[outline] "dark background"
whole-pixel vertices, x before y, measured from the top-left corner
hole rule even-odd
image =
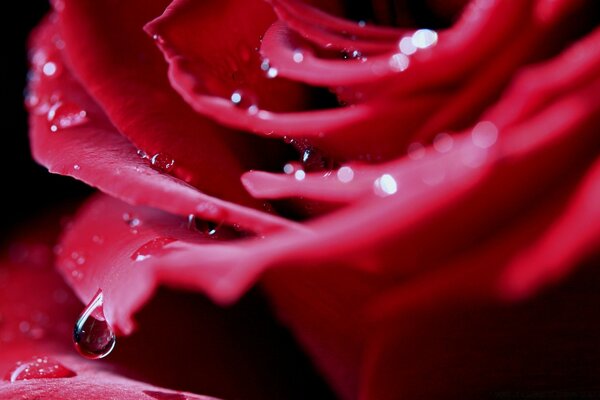
[[[3,11],[3,37],[1,85],[2,105],[2,134],[3,138],[2,159],[2,198],[3,212],[0,233],[0,239],[6,239],[18,224],[33,220],[47,209],[64,208],[66,203],[75,205],[74,201],[91,192],[84,185],[70,178],[49,174],[46,169],[33,161],[29,149],[27,115],[23,102],[23,93],[26,85],[27,65],[27,39],[31,30],[49,9],[48,2],[44,0],[28,0],[19,2],[11,2],[10,10]]]

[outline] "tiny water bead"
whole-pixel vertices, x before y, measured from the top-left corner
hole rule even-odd
[[[97,359],[105,357],[113,350],[116,342],[116,337],[110,326],[104,317],[103,308],[103,296],[100,289],[81,314],[75,324],[73,334],[73,341],[78,352],[83,356],[90,359]]]
[[[81,125],[87,122],[87,112],[80,107],[72,103],[58,101],[51,105],[47,112],[47,119],[50,125],[50,129],[52,132],[56,132],[61,129],[64,129]]]
[[[4,380],[11,382],[24,381],[34,379],[66,378],[76,376],[77,374],[56,361],[47,357],[34,357],[28,361],[18,361],[13,368],[4,376]]]

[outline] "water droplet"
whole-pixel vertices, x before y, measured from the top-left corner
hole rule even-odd
[[[385,174],[375,180],[374,185],[374,190],[377,195],[381,197],[386,197],[395,194],[397,191],[397,182],[390,174]]]
[[[94,359],[102,358],[108,355],[114,348],[116,341],[115,335],[104,316],[103,309],[103,297],[102,292],[100,289],[94,297],[86,307],[75,324],[73,334],[73,340],[76,348],[81,355],[87,358]]]
[[[242,90],[236,90],[231,94],[230,99],[235,106],[243,109],[247,109],[249,113],[254,113],[258,112],[258,108],[256,100],[254,96],[247,92]]]
[[[260,66],[261,70],[265,71],[266,72],[271,68],[269,59],[265,59],[267,58],[263,59]]]
[[[137,154],[140,158],[144,159],[148,159],[149,158],[148,154],[144,151],[140,149],[137,150]]]
[[[22,362],[24,361],[17,362],[15,366],[10,370],[7,373],[4,378],[5,380],[10,382],[23,381],[34,379],[66,378],[76,376],[76,373],[54,360],[47,357],[34,357],[29,361]]]
[[[161,35],[157,34],[153,34],[152,39],[157,42],[157,43],[162,44],[165,42],[163,37]]]
[[[416,48],[420,49],[424,49],[432,46],[436,44],[438,39],[438,35],[435,31],[427,29],[419,29],[413,33],[411,39],[412,43]]]
[[[294,172],[296,168],[292,163],[288,163],[284,165],[283,169],[284,173],[289,175],[293,173],[295,173]]]
[[[170,237],[158,237],[154,239],[147,242],[131,254],[130,258],[135,261],[142,261],[153,256],[162,251],[163,248],[168,244],[177,240]]]
[[[301,181],[305,179],[306,175],[305,171],[300,169],[300,170],[295,171],[294,176],[295,179],[299,181]]]
[[[79,171],[81,169],[80,165],[76,164],[74,164],[73,167],[73,169]]]
[[[58,66],[55,62],[49,61],[42,66],[42,71],[45,76],[51,77],[56,75],[59,71]]]
[[[141,224],[142,223],[140,219],[127,212],[122,214],[122,218],[125,223],[131,228],[133,229],[138,228]]]
[[[278,76],[278,71],[276,68],[272,67],[270,67],[267,71],[266,75],[267,75],[268,78],[272,79]]]
[[[352,168],[347,166],[342,166],[337,172],[337,177],[339,181],[343,183],[347,183],[353,180],[354,176],[354,172]]]
[[[292,57],[294,62],[298,63],[302,63],[304,59],[304,55],[300,50],[296,50],[293,54],[293,56]]]
[[[150,160],[152,166],[159,170],[163,172],[170,172],[173,168],[175,162],[173,158],[168,155],[164,153],[156,153]]]
[[[401,52],[406,55],[411,55],[415,53],[417,51],[417,47],[413,44],[412,39],[411,37],[403,37],[399,42],[398,46]]]
[[[53,133],[61,129],[68,128],[81,125],[87,122],[87,112],[76,105],[71,103],[66,103],[58,101],[51,105],[47,113],[47,121],[51,124],[50,129]]]
[[[357,22],[357,25],[362,28],[366,26],[366,21],[362,20],[361,20]]]
[[[188,216],[187,228],[200,232],[208,236],[212,236],[216,235],[221,224],[217,224],[211,221],[204,220],[199,218],[192,214]]]
[[[390,57],[389,62],[388,60],[389,65],[392,70],[401,72],[407,69],[410,63],[410,62],[409,58],[405,55],[401,53],[396,53]]]
[[[342,54],[342,58],[346,60],[353,59],[362,59],[362,53],[358,50],[345,50],[340,54]]]

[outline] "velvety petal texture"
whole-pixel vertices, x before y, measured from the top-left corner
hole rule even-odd
[[[595,378],[600,368],[599,325],[593,315],[599,275],[594,267],[600,246],[600,139],[600,33],[595,5],[584,1],[559,0],[426,2],[429,12],[415,13],[413,1],[396,1],[398,15],[385,11],[389,3],[374,1],[360,8],[369,20],[346,19],[358,5],[333,1],[321,4],[296,0],[208,1],[56,1],[55,10],[33,36],[30,98],[32,150],[36,159],[52,171],[78,178],[103,191],[85,202],[62,233],[55,265],[78,297],[87,304],[101,289],[106,322],[122,336],[134,332],[134,317],[160,286],[202,292],[218,305],[231,305],[257,284],[341,399],[483,398],[521,393],[573,393],[600,390]],[[439,25],[422,25],[424,15]]]

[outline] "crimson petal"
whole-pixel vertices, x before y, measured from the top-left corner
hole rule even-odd
[[[123,2],[67,1],[62,2],[57,18],[66,61],[75,76],[104,111],[110,120],[136,147],[141,149],[151,157],[157,153],[174,159],[173,173],[209,194],[239,203],[258,205],[250,200],[239,183],[242,159],[255,162],[261,158],[256,155],[257,149],[236,133],[222,128],[197,115],[188,107],[171,87],[166,76],[166,66],[160,53],[142,30],[143,25],[161,13],[169,2],[163,1],[133,1]],[[212,174],[215,168],[219,168],[220,174]]]
[[[33,71],[30,85],[29,104],[33,107],[30,117],[32,150],[37,161],[49,168],[51,172],[72,176],[130,203],[151,205],[179,215],[197,215],[204,219],[239,225],[249,230],[264,232],[282,228],[300,229],[297,225],[283,219],[256,210],[208,196],[183,181],[152,168],[150,163],[136,154],[136,148],[117,132],[116,128],[109,122],[103,112],[74,79],[62,61],[61,54],[56,45],[57,32],[52,22],[47,21],[38,30],[33,39]],[[77,116],[84,115],[84,119],[60,128],[60,122],[55,122],[62,107],[67,107]],[[48,77],[42,69],[50,64],[60,66],[60,70]],[[35,97],[36,105],[31,103]],[[58,130],[53,132],[53,125]]]

